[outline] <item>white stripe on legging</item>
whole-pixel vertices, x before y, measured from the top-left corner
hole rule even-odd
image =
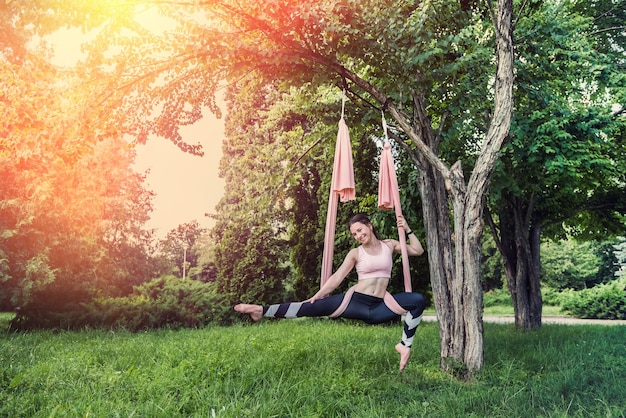
[[[287,311],[284,316],[286,318],[296,318],[299,310],[303,303],[304,302],[298,302],[296,303],[290,303]],[[276,304],[274,305],[270,305],[264,315],[266,317],[275,317],[281,304]]]
[[[409,311],[407,313],[405,320],[405,325],[408,329],[408,331],[413,331],[413,335],[411,337],[407,337],[406,330],[403,330],[402,337],[402,341],[405,346],[410,347],[412,346],[415,330],[421,321],[422,319],[422,314],[418,317],[414,318]]]
[[[291,303],[285,315],[285,318],[296,318],[296,316],[302,305],[302,301],[297,303]]]

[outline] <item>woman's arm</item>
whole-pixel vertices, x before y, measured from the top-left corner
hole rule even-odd
[[[358,248],[353,248],[347,255],[339,268],[327,279],[325,283],[315,295],[308,299],[309,302],[313,303],[318,300],[327,296],[340,285],[348,274],[355,266],[358,256]]]
[[[424,250],[422,245],[418,238],[416,237],[415,233],[412,233],[408,235],[407,250],[408,255],[413,256],[419,256],[423,254]]]
[[[423,254],[424,252],[423,246],[412,230],[408,225],[406,221],[402,215],[399,215],[397,221],[398,228],[402,228],[408,237],[407,246],[407,251],[408,255],[413,256],[418,256]],[[395,240],[391,240],[394,244],[394,252],[401,253],[400,242]]]

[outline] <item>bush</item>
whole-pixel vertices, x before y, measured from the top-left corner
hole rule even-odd
[[[542,295],[542,302],[544,306],[561,306],[561,293],[555,289],[550,287],[542,287],[541,291]]]
[[[484,307],[503,306],[513,306],[512,297],[507,289],[494,289],[484,293],[483,298],[483,303]]]
[[[230,324],[236,315],[224,297],[215,293],[213,284],[190,280],[182,280],[173,276],[165,276],[136,287],[132,295],[118,298],[99,298],[87,303],[64,306],[63,311],[47,312],[31,309],[25,309],[17,315],[11,326],[16,329],[31,329],[44,328],[61,329],[104,328],[109,329],[122,328],[134,331],[167,327],[171,328],[192,327],[201,327],[211,323]]]
[[[561,297],[561,305],[564,311],[575,316],[580,318],[601,319],[626,319],[626,277],[605,284],[596,286],[592,288],[579,291],[570,290],[562,292]]]

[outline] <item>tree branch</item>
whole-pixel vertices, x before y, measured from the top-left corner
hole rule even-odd
[[[626,25],[621,25],[623,26],[618,26],[602,29],[597,30],[589,33],[588,36],[592,36],[597,35],[601,33],[617,30],[622,30],[626,29]]]

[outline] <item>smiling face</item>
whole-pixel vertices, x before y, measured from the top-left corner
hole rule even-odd
[[[372,234],[372,228],[371,224],[367,224],[360,222],[354,222],[350,227],[350,231],[352,235],[356,240],[362,244],[366,244],[371,240]]]

